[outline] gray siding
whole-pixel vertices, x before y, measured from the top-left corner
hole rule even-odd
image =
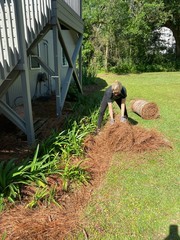
[[[0,113],[3,114],[27,135],[27,142],[32,145],[35,141],[35,135],[32,108],[32,100],[36,98],[50,95],[55,93],[56,99],[56,116],[60,116],[72,78],[76,83],[78,90],[82,93],[82,75],[77,73],[77,68],[81,69],[81,59],[80,54],[82,41],[83,27],[83,22],[81,16],[81,0],[26,0],[22,1],[12,0],[1,1],[0,10],[0,25],[3,25],[0,29]],[[41,73],[46,73],[45,78]],[[39,79],[39,74],[44,77]],[[33,69],[31,64],[33,62]],[[18,113],[16,110],[18,107]]]
[[[55,82],[49,76],[47,81],[37,85],[37,79],[38,73],[45,72],[45,71],[40,65],[40,69],[31,69],[30,66],[30,56],[29,58],[29,77],[30,83],[31,99],[35,98],[33,97],[38,97],[47,95],[48,89],[49,87],[49,90],[54,92],[55,90]],[[52,31],[49,31],[48,33],[39,44],[40,54],[40,56],[49,67],[54,70],[54,59],[53,54],[52,35]],[[12,108],[13,106],[22,104],[23,99],[22,98],[22,91],[20,77],[19,77],[13,85],[9,88],[8,93],[10,97],[9,102],[9,104]],[[69,30],[63,30],[63,35],[66,40],[67,45],[71,56],[72,56],[75,45],[77,40],[75,31]],[[59,42],[59,51],[58,55],[60,56],[60,77],[62,84],[63,84],[68,68],[68,66],[63,66],[62,61],[62,48]],[[47,55],[45,54],[44,47],[44,43],[46,42],[48,49]]]

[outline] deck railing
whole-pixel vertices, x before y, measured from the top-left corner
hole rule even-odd
[[[17,37],[17,32],[16,21],[14,5],[11,1],[3,1],[1,0],[0,5],[0,79],[4,79],[6,77],[7,73],[11,71],[12,66],[14,66],[17,62],[19,57],[18,55],[19,49]]]
[[[50,20],[52,15],[52,2],[57,0],[0,0],[0,85],[6,79],[8,75],[14,68],[17,64],[20,58],[21,58],[20,53],[21,43],[25,40],[27,50],[28,49]],[[81,4],[82,0],[63,0],[81,17]],[[18,29],[19,27],[23,27],[23,31],[24,36],[20,35]]]
[[[37,36],[42,30],[49,21],[50,21],[52,8],[51,5],[51,0],[7,0],[0,0],[0,84],[8,75],[16,65],[21,56],[19,51],[21,47],[22,39],[26,41],[26,47],[28,48],[36,38]],[[24,29],[24,36],[19,36],[18,30],[18,26],[22,26]],[[19,7],[19,3],[22,8],[20,12],[18,11]]]

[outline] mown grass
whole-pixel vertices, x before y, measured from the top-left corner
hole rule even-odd
[[[121,153],[114,155],[111,165],[102,185],[95,191],[91,200],[82,217],[84,221],[84,225],[82,225],[89,237],[89,239],[106,240],[116,239],[121,240],[129,240],[133,239],[138,240],[150,239],[154,240],[165,239],[169,233],[169,227],[172,225],[178,225],[180,220],[179,209],[180,200],[178,180],[179,182],[180,144],[180,130],[179,126],[180,110],[179,104],[180,94],[180,72],[169,73],[149,73],[118,76],[113,74],[106,74],[102,73],[97,76],[105,80],[109,85],[115,80],[119,80],[127,87],[128,93],[127,104],[129,112],[129,117],[145,128],[155,129],[162,133],[173,145],[173,150],[165,149],[143,154]],[[130,110],[130,100],[140,98],[157,103],[160,110],[160,118],[155,120],[144,120]],[[82,230],[76,235],[76,239],[84,239],[84,234]]]

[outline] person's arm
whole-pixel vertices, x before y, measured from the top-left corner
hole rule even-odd
[[[122,98],[121,105],[121,117],[124,117],[125,110],[126,98],[124,98],[123,100]]]

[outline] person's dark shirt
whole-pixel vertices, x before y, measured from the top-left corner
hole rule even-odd
[[[127,92],[125,87],[122,87],[122,89],[120,93],[120,94],[115,96],[113,93],[112,88],[112,86],[110,86],[110,88],[109,86],[105,92],[105,96],[107,100],[108,104],[110,102],[112,102],[118,99],[123,99],[127,97]]]

